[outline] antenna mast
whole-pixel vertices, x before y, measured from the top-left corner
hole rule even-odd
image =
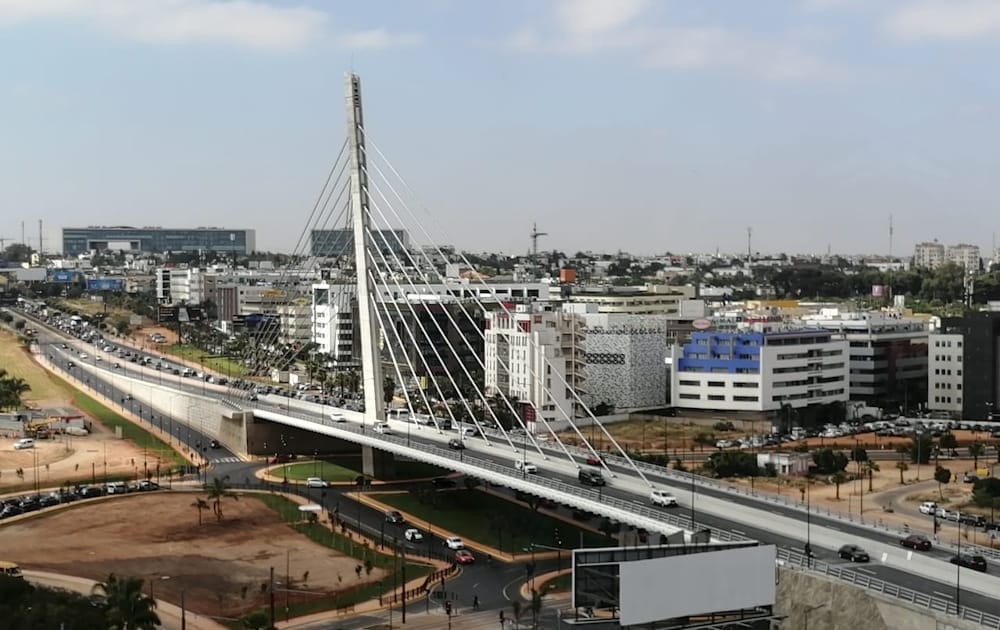
[[[537,224],[533,224],[532,230],[530,237],[532,241],[532,262],[536,267],[538,264],[538,241],[539,237],[548,235],[548,233],[540,232],[537,229]]]

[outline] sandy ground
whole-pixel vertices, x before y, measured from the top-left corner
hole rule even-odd
[[[89,483],[96,477],[98,482],[106,475],[133,475],[144,476],[147,469],[155,472],[158,461],[165,470],[168,460],[161,461],[155,452],[145,452],[129,441],[117,439],[114,435],[95,424],[95,432],[86,437],[60,436],[47,440],[37,440],[35,449],[13,450],[14,438],[0,439],[0,494],[6,488],[34,483],[37,468],[37,479],[41,488],[59,486],[65,481]],[[23,478],[15,474],[18,468],[23,469]]]
[[[0,527],[0,546],[5,560],[15,561],[26,569],[63,573],[103,581],[110,572],[144,578],[156,597],[177,604],[184,589],[187,608],[206,615],[237,616],[266,605],[268,597],[261,587],[269,582],[270,568],[275,568],[276,588],[283,588],[287,565],[293,589],[311,593],[291,596],[312,599],[319,594],[330,594],[380,579],[384,573],[376,567],[369,576],[355,573],[357,561],[315,544],[293,530],[261,502],[245,494],[239,501],[228,499],[223,502],[224,521],[217,523],[210,509],[204,513],[204,522],[199,527],[197,511],[191,505],[201,493],[161,492],[107,499],[57,512],[48,517],[19,522]]]

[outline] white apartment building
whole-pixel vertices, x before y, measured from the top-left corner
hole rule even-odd
[[[320,283],[312,285],[311,321],[312,325],[312,341],[318,345],[318,350],[331,356],[335,362],[352,361],[354,341],[354,319],[352,307],[352,301],[356,293],[356,288],[353,283],[339,284]]]
[[[579,390],[583,380],[584,335],[582,318],[576,314],[550,310],[538,304],[517,305],[510,315],[504,311],[487,313],[484,348],[485,362],[485,389],[488,396],[502,391],[513,400],[520,401],[522,418],[527,422],[563,420],[576,417],[576,401],[572,390]]]
[[[967,244],[957,244],[948,246],[946,254],[946,260],[956,264],[968,272],[978,271],[980,264],[980,250],[978,246]]]
[[[695,331],[689,343],[673,347],[672,368],[670,372],[672,405],[680,408],[720,411],[778,412],[783,406],[797,408],[848,401],[848,341],[835,339],[830,331],[822,329],[802,329],[773,324],[754,324],[751,328],[740,331]]]
[[[564,311],[579,313],[585,325],[583,345],[585,351],[584,380],[587,389],[584,399],[592,408],[601,403],[612,405],[616,411],[624,411],[662,407],[666,405],[667,377],[664,360],[668,353],[668,320],[666,315],[636,315],[617,313],[597,313],[595,305],[564,305]]]
[[[928,352],[928,411],[947,412],[956,417],[961,417],[963,410],[963,334],[930,334]]]
[[[596,305],[598,313],[664,314],[678,314],[682,303],[694,297],[695,287],[686,286],[649,285],[640,291],[630,287],[614,287],[597,291],[581,291],[573,293],[568,302],[579,304],[591,304]]]
[[[941,243],[935,242],[924,242],[916,244],[913,259],[913,267],[921,267],[935,269],[945,262],[945,246]]]
[[[312,319],[312,307],[309,301],[300,298],[290,303],[279,305],[277,309],[280,329],[279,336],[280,342],[289,345],[302,345],[311,341],[313,328]]]
[[[204,299],[204,288],[203,275],[198,268],[161,267],[156,270],[156,296],[159,304],[200,304]]]

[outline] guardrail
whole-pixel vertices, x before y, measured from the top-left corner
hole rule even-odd
[[[906,602],[913,605],[950,615],[996,630],[1000,630],[1000,616],[957,605],[949,600],[930,596],[859,572],[828,564],[787,549],[778,548],[776,562],[779,567],[817,572],[847,583]]]

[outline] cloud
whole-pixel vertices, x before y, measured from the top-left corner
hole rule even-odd
[[[254,49],[282,51],[300,48],[320,35],[327,19],[326,13],[305,7],[280,7],[250,0],[0,0],[0,25],[43,19],[70,19],[90,22],[102,29],[124,38],[138,41],[160,43],[220,43]]]
[[[949,0],[945,1],[928,1],[904,4],[895,12],[888,16],[883,26],[890,35],[902,39],[921,39],[954,40],[972,39],[1000,35],[1000,4],[994,0]]]
[[[423,41],[422,35],[410,33],[402,33],[394,34],[387,31],[383,28],[378,28],[344,35],[339,38],[340,47],[358,50],[378,50],[416,45]]]
[[[813,55],[788,38],[739,32],[717,27],[668,27],[647,26],[651,19],[646,10],[654,6],[645,0],[618,0],[612,3],[601,0],[558,0],[553,7],[550,29],[527,26],[516,31],[505,40],[506,47],[514,51],[572,55],[615,52],[630,55],[638,62],[649,67],[682,70],[725,68],[767,80],[786,81],[843,79],[850,74],[846,68]]]

